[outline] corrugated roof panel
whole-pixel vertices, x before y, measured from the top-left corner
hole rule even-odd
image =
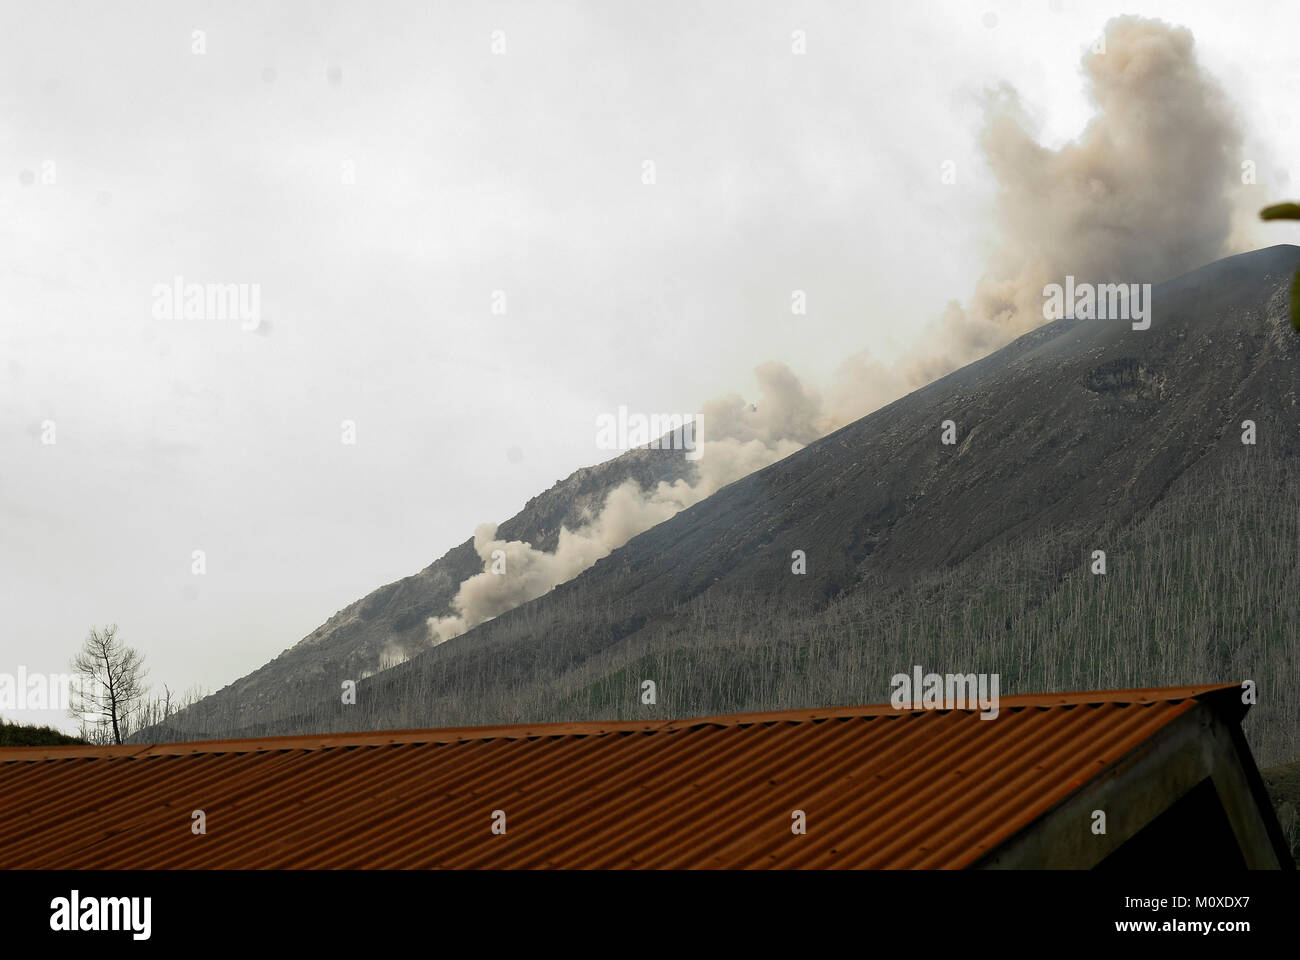
[[[743,715],[668,722],[565,724],[278,738],[112,748],[13,748],[0,751],[0,866],[36,868],[494,868],[947,868],[969,866],[1192,707],[1197,697],[1236,687],[1223,686],[1002,698],[999,718],[983,721],[975,711],[901,711],[885,706]],[[191,811],[207,813],[207,835],[191,834]],[[490,833],[492,810],[506,811],[507,834]],[[808,834],[791,834],[791,813],[806,811]]]

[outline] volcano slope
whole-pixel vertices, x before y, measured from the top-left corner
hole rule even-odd
[[[334,614],[313,632],[259,669],[172,715],[165,724],[146,727],[128,738],[137,742],[205,738],[230,730],[274,732],[285,716],[286,707],[333,697],[340,688],[340,678],[364,678],[430,644],[427,619],[454,613],[452,601],[461,582],[484,569],[471,538],[452,549],[418,573],[379,588]],[[526,541],[540,550],[554,551],[561,527],[576,529],[598,512],[612,490],[630,479],[644,490],[682,478],[693,480],[696,465],[682,457],[680,436],[675,449],[635,449],[595,466],[580,469],[529,501],[519,513],[499,525],[497,535],[503,539]]]
[[[1134,331],[1126,320],[1057,320],[748,477],[648,531],[553,592],[362,682],[355,706],[330,699],[282,701],[273,732],[439,726],[575,719],[646,718],[888,701],[890,677],[919,663],[926,671],[1000,673],[1002,694],[1251,679],[1259,693],[1246,728],[1261,764],[1300,757],[1295,686],[1299,679],[1296,549],[1300,541],[1300,489],[1295,472],[1300,422],[1300,342],[1286,319],[1288,288],[1300,248],[1280,245],[1217,262],[1153,288],[1151,328]],[[955,424],[955,443],[942,443],[943,422]],[[1093,573],[1097,550],[1105,552],[1105,573]],[[645,703],[645,680],[655,683],[655,703]],[[1255,443],[1242,443],[1251,420]]]

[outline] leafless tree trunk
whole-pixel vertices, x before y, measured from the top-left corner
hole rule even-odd
[[[145,692],[143,681],[146,674],[142,653],[125,645],[117,635],[117,624],[101,629],[92,628],[82,648],[72,660],[71,666],[81,679],[80,689],[76,691],[70,711],[71,715],[102,726],[111,726],[113,742],[119,744],[132,714]]]

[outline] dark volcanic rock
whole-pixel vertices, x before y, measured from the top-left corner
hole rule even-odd
[[[452,614],[451,601],[462,581],[483,569],[469,538],[418,573],[382,587],[341,610],[305,638],[263,666],[176,715],[170,722],[196,736],[208,731],[267,724],[286,704],[315,696],[337,696],[340,677],[362,678],[391,665],[399,654],[416,653],[427,645],[427,619]],[[561,526],[577,529],[587,516],[597,514],[608,492],[630,478],[645,488],[693,474],[694,466],[677,450],[635,449],[596,466],[581,469],[534,498],[515,516],[499,524],[499,537],[527,541],[540,549],[555,550]],[[139,731],[131,739],[145,741],[174,736],[175,730],[161,732],[155,728]]]
[[[1260,447],[1285,461],[1295,457],[1300,433],[1300,341],[1287,322],[1287,298],[1300,247],[1276,246],[1215,263],[1153,288],[1151,328],[1134,331],[1126,320],[1060,320],[1046,324],[999,350],[757,472],[651,529],[556,590],[365,682],[374,724],[427,725],[423,708],[391,705],[479,701],[547,671],[556,676],[649,629],[685,602],[714,594],[751,597],[754,611],[824,606],[869,584],[907,584],[1044,529],[1096,530],[1148,512],[1175,483],[1242,453],[1242,421],[1255,421]],[[410,637],[430,614],[444,612],[457,581],[478,567],[468,542],[417,576],[386,587],[342,612],[282,657],[217,695],[256,716],[259,698],[361,651],[371,659],[391,636]],[[580,503],[591,505],[630,470],[644,483],[666,476],[663,463],[624,457],[571,478],[534,501],[502,531],[546,546]],[[806,551],[808,575],[790,576],[791,553]],[[955,422],[957,443],[941,444],[942,423]]]
[[[1299,434],[1300,341],[1284,320],[1288,284],[1300,259],[1300,247],[1283,245],[1229,258],[1154,288],[1151,329],[1139,331],[1123,320],[1059,320],[719,491],[714,496],[641,535],[578,579],[534,603],[561,602],[564,591],[581,588],[589,600],[596,580],[616,584],[621,600],[641,598],[647,610],[709,590],[733,588],[772,598],[833,596],[871,574],[895,580],[949,565],[1022,531],[1108,516],[1115,520],[1150,507],[1177,478],[1207,458],[1241,453],[1241,421],[1254,419],[1260,439],[1278,455],[1295,456]],[[807,552],[809,576],[789,576],[791,551]],[[939,440],[944,420],[956,422],[957,444],[945,447]],[[456,642],[472,644],[489,623]]]

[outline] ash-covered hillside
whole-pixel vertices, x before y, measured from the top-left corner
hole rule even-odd
[[[317,629],[264,666],[171,717],[167,729],[145,728],[131,738],[142,741],[194,736],[209,730],[223,729],[237,717],[240,724],[256,724],[278,715],[285,703],[331,695],[339,689],[340,678],[364,678],[430,645],[427,618],[452,614],[452,600],[461,582],[484,568],[471,538],[452,549],[418,573],[379,588],[334,614]],[[529,542],[539,550],[554,550],[561,527],[575,528],[598,510],[611,490],[632,479],[643,489],[691,475],[695,467],[678,449],[634,449],[603,463],[579,470],[528,502],[519,513],[499,525],[498,536]]]
[[[229,713],[187,736],[697,714],[888,700],[890,675],[918,663],[934,669],[1002,673],[1004,693],[1254,679],[1262,692],[1252,716],[1261,763],[1300,756],[1293,688],[1299,678],[1295,558],[1300,510],[1295,468],[1300,447],[1300,341],[1287,324],[1286,302],[1300,247],[1278,246],[1222,260],[1154,288],[1150,330],[1115,320],[1059,320],[733,484],[630,541],[586,572],[542,597],[361,683],[357,705],[341,705],[337,696],[286,698],[254,726]],[[384,611],[409,609],[397,591],[377,604]],[[656,681],[657,703],[644,704],[639,694],[646,679]],[[1105,575],[1090,572],[1094,550],[1108,554]],[[1241,443],[1245,420],[1254,422],[1255,444]],[[942,443],[943,422],[955,424],[956,443]],[[806,556],[806,574],[792,572],[795,551]]]

